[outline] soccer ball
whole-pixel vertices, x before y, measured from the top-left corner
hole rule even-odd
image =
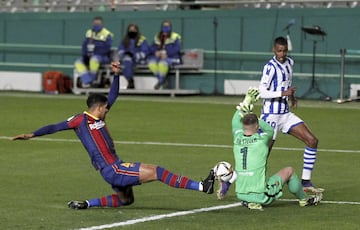
[[[214,174],[217,179],[219,179],[224,182],[227,182],[232,178],[233,174],[233,170],[232,165],[228,162],[224,161],[220,161],[214,166],[213,171],[214,169]]]

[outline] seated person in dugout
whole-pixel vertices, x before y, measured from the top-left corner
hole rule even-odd
[[[93,24],[92,28],[86,31],[85,38],[82,44],[82,56],[75,61],[75,69],[79,75],[81,82],[78,87],[89,88],[96,79],[97,74],[99,69],[101,65],[108,64],[111,62],[111,48],[113,39],[113,35],[108,29],[104,28],[103,21],[102,17],[97,16],[93,20]]]
[[[172,26],[170,21],[166,20],[161,23],[160,31],[155,35],[154,40],[151,46],[150,45],[151,52],[148,63],[148,66],[153,75],[157,77],[158,81],[154,88],[157,89],[166,88],[167,84],[167,77],[169,70],[173,65],[181,63],[181,36],[177,33],[172,31]]]
[[[150,51],[150,49],[145,36],[142,35],[139,29],[138,25],[132,23],[128,25],[126,34],[125,35],[118,47],[118,54],[120,62],[123,66],[122,73],[127,80],[128,84],[126,89],[134,89],[135,87],[134,81],[133,76],[134,78],[134,72],[136,65],[141,64],[147,64],[147,57]]]

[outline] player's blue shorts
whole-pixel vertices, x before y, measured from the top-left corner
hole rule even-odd
[[[140,184],[139,179],[139,172],[140,164],[139,162],[133,163],[127,163],[119,161],[118,161],[110,165],[109,165],[101,170],[101,174],[106,182],[108,182],[113,188],[116,192],[119,188],[131,186],[138,185]]]

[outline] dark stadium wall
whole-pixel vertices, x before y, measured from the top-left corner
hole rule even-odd
[[[294,75],[294,83],[299,86],[299,94],[307,90],[311,81],[313,39],[317,40],[317,53],[316,72],[318,80],[322,89],[334,98],[339,97],[339,71],[340,61],[339,52],[340,48],[359,49],[360,39],[360,9],[248,9],[213,11],[179,11],[107,12],[75,13],[0,13],[0,43],[32,44],[74,46],[80,46],[85,32],[91,25],[92,17],[99,15],[104,16],[105,26],[115,34],[113,47],[117,46],[128,23],[134,22],[139,25],[142,33],[151,41],[157,31],[162,20],[168,19],[173,22],[173,30],[182,34],[184,49],[199,48],[206,50],[204,67],[207,71],[201,75],[188,75],[184,76],[181,83],[183,88],[199,88],[203,94],[223,93],[223,85],[224,79],[247,79],[258,80],[263,66],[271,56],[272,40],[278,36],[286,36],[285,28],[289,20],[294,19],[296,24],[290,27],[290,32],[296,64],[294,72],[304,75]],[[78,55],[74,53],[49,55],[45,52],[38,52],[5,52],[0,50],[0,62],[20,62],[39,63],[72,64]],[[323,40],[319,37],[305,36],[301,29],[302,26],[315,26],[320,26],[327,34]],[[359,82],[360,71],[356,62],[349,62],[346,67],[346,73],[352,76],[347,79],[347,85],[351,82]],[[214,55],[212,51],[216,48],[218,51],[216,67],[218,71],[214,80]],[[250,54],[237,55],[234,51],[246,51]],[[266,52],[260,56],[251,55],[251,52]],[[72,76],[72,71],[68,68],[63,70]],[[243,73],[237,71],[253,71],[253,74]],[[0,70],[10,69],[4,66],[0,66]]]

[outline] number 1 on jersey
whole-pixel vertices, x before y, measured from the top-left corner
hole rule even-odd
[[[247,159],[248,147],[244,147],[240,149],[240,153],[242,154],[242,159],[243,157],[242,161],[243,169],[246,170],[247,168]]]

